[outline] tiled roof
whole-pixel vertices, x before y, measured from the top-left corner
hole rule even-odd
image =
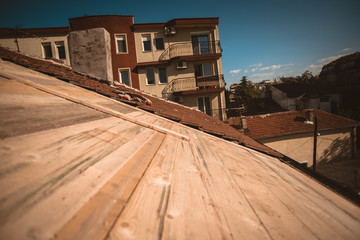
[[[3,37],[16,37],[14,36],[21,37],[27,37],[31,36],[32,37],[38,35],[42,36],[47,35],[45,36],[52,35],[65,35],[69,33],[69,27],[53,27],[51,28],[26,28],[22,29],[8,28],[0,28],[0,36]]]
[[[306,120],[305,111],[289,111],[285,112],[271,114],[248,116],[245,117],[247,126],[246,134],[255,139],[260,139],[264,138],[277,136],[281,135],[294,134],[304,132],[313,131],[314,127],[313,125],[305,124],[304,121]],[[315,115],[318,119],[318,130],[333,129],[338,128],[349,127],[354,126],[358,124],[356,121],[326,112],[316,109],[312,109]],[[240,128],[241,120],[240,118],[233,118],[229,120],[229,124],[235,127]]]
[[[237,131],[232,127],[219,120],[205,114],[197,110],[169,101],[157,97],[135,89],[122,85],[112,86],[106,81],[87,76],[74,72],[70,68],[44,60],[32,58],[0,47],[0,58],[10,61],[33,70],[57,77],[57,78],[94,91],[117,100],[130,104],[144,110],[152,112],[158,115],[184,124],[225,139],[234,141],[247,147],[278,157],[282,157],[282,155],[276,151]],[[146,99],[149,101],[141,101],[141,99]],[[120,90],[121,94],[117,94]],[[128,97],[123,97],[127,94]]]
[[[287,94],[287,97],[292,98],[298,97],[304,94],[309,95],[315,95],[329,93],[335,93],[336,91],[330,87],[326,87],[317,85],[301,84],[297,83],[286,83],[284,84],[280,84],[272,85],[272,87],[274,87],[278,89]]]

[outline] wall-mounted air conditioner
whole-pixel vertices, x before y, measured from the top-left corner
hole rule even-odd
[[[176,33],[175,27],[165,27],[165,35],[175,35]]]
[[[186,61],[178,61],[177,64],[177,69],[186,69],[187,67],[187,65]]]
[[[184,97],[182,96],[175,96],[174,99],[175,102],[182,103],[184,102]]]

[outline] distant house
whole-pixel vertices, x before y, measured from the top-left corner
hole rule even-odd
[[[235,92],[236,94],[236,88],[240,86],[240,84],[238,83],[233,83],[235,84],[231,84],[229,90],[229,100],[231,103],[236,102],[237,98]]]
[[[271,91],[271,96],[273,100],[285,110],[298,110],[309,109],[314,108],[333,113],[337,113],[339,109],[340,97],[335,88],[331,88],[324,86],[314,85],[295,83],[287,83],[283,84],[269,85],[269,91]]]
[[[301,163],[307,164],[308,167],[312,166],[313,152],[313,136],[314,126],[303,123],[307,120],[306,115],[306,111],[312,112],[318,119],[318,132],[319,134],[317,143],[317,163],[322,164],[330,162],[335,162],[344,159],[354,159],[356,155],[356,137],[355,130],[358,125],[356,121],[315,109],[303,111],[291,111],[262,115],[245,116],[241,118],[228,119],[230,124],[254,139]]]
[[[342,102],[340,107],[346,109],[353,109],[358,110],[360,106],[360,51],[352,54],[342,57],[324,66],[320,74],[320,83],[324,86],[331,86],[336,87],[337,90],[341,95]]]

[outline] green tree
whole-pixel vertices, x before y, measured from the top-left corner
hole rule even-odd
[[[248,81],[246,76],[243,76],[238,87],[236,87],[235,91],[235,95],[243,102],[247,102],[251,100],[252,99],[256,99],[260,97],[261,91],[255,88],[255,86],[253,85]]]

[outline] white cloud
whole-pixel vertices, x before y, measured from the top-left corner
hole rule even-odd
[[[245,68],[244,73],[248,73],[248,70],[246,69]]]
[[[307,66],[306,70],[310,70],[314,75],[319,74],[321,71],[323,66],[341,57],[347,55],[345,54],[339,54],[341,55],[332,56],[325,58],[324,58],[317,60],[317,63],[320,63],[318,64],[312,64],[308,66]],[[342,50],[338,52],[341,52],[350,51],[351,49],[349,48],[347,48]]]
[[[249,75],[249,80],[250,80],[254,82],[258,82],[264,80],[269,80],[274,78],[275,76],[275,72],[267,72],[265,73],[257,73],[250,76]]]
[[[254,74],[249,77],[253,78],[267,78],[275,75],[275,72],[270,72],[266,73],[260,73]]]
[[[329,63],[343,56],[344,56],[344,54],[340,54],[342,55],[333,56],[317,60],[317,62],[318,62],[324,65]]]
[[[256,63],[258,64],[249,65],[250,69],[252,67],[256,67],[257,68],[262,66],[262,63]]]
[[[258,70],[260,68],[255,68],[251,69],[251,72],[254,72]]]
[[[338,52],[338,53],[343,52],[348,52],[352,50],[351,48],[346,48],[344,49],[343,49],[339,51]]]
[[[322,64],[316,65],[312,64],[310,65],[305,69],[308,70],[309,70],[315,75],[319,74],[322,69],[323,65]]]
[[[260,68],[259,72],[260,71],[273,70],[280,69],[280,68],[294,65],[295,64],[289,63],[291,64],[278,65],[274,65],[267,67]]]
[[[273,65],[271,66],[262,68],[258,71],[272,70],[275,70],[280,68],[282,66],[280,65]]]
[[[240,70],[242,69],[234,69],[236,70],[232,70],[228,73],[235,75],[233,74],[237,74],[242,71]]]

